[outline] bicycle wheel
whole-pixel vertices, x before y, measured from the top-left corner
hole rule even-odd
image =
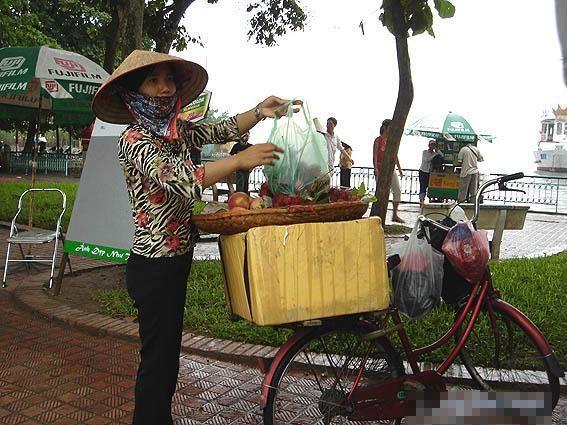
[[[510,390],[516,388],[522,391],[546,392],[551,396],[552,408],[556,406],[559,398],[560,390],[559,379],[553,375],[541,352],[532,338],[522,328],[516,318],[512,316],[495,306],[491,316],[487,310],[482,311],[460,355],[464,365],[479,389],[487,391]]]
[[[386,337],[367,341],[362,340],[357,337],[369,333],[360,324],[344,329],[315,329],[300,340],[291,348],[277,368],[271,381],[264,414],[264,424],[271,425],[283,423],[288,424],[331,424],[354,423],[348,420],[349,404],[347,397],[360,370],[365,354],[370,354],[363,366],[363,371],[358,385],[363,386],[372,383],[379,383],[403,375],[403,365],[398,353]],[[378,423],[399,424],[400,420],[393,420],[363,423]]]

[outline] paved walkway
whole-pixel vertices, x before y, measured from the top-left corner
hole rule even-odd
[[[45,270],[30,276],[23,269],[9,275],[9,289],[0,291],[0,424],[91,424],[130,423],[131,419],[134,378],[137,361],[137,327],[135,323],[106,317],[95,313],[87,314],[75,308],[64,304],[41,289],[48,276]],[[260,422],[258,400],[262,374],[252,366],[253,356],[268,356],[274,353],[274,348],[233,342],[186,334],[183,338],[183,351],[178,389],[175,397],[173,410],[178,424],[240,424]],[[505,232],[502,253],[506,252],[506,257],[538,255],[566,248],[567,240],[565,236],[567,217],[529,215],[525,232],[516,231],[521,236],[515,244],[505,245],[512,232]],[[72,257],[73,269],[82,270],[102,265],[100,262],[80,257]],[[567,400],[562,399],[554,414],[554,423],[567,423]],[[405,207],[400,214],[409,222],[414,220],[417,211]],[[197,255],[209,256],[214,243],[200,245]],[[0,229],[0,240],[5,240],[7,229]],[[4,258],[6,246],[0,244],[0,258]],[[65,326],[60,323],[67,323],[74,326]]]

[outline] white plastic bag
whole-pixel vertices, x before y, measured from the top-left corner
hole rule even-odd
[[[393,302],[400,312],[411,318],[418,318],[424,316],[439,303],[442,289],[444,255],[433,248],[425,237],[418,239],[419,222],[417,222],[407,243],[400,253],[401,263],[392,270],[392,282],[394,293]]]

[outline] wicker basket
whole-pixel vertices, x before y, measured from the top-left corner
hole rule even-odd
[[[290,206],[286,208],[273,208],[245,211],[240,210],[219,212],[212,214],[204,214],[193,216],[193,220],[199,229],[212,233],[227,235],[244,232],[254,227],[274,225],[284,225],[315,222],[329,222],[355,220],[361,218],[368,208],[368,204],[360,201],[351,201],[349,202],[339,202],[324,204]]]

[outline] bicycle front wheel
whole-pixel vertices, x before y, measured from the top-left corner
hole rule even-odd
[[[266,406],[264,410],[264,424],[338,424],[355,423],[348,420],[350,409],[348,398],[358,375],[360,374],[359,386],[384,382],[403,375],[403,365],[398,353],[386,337],[367,341],[359,338],[369,332],[360,325],[354,325],[347,329],[315,329],[300,340],[290,349],[276,370],[271,381]],[[401,422],[398,419],[363,423],[376,423],[397,424]]]
[[[553,375],[550,369],[537,345],[530,335],[524,331],[516,318],[501,309],[497,306],[493,306],[491,313],[486,309],[480,314],[460,356],[465,367],[479,388],[486,391],[510,390],[517,389],[521,391],[544,392],[550,395],[553,409],[558,402],[560,391],[559,379]]]

